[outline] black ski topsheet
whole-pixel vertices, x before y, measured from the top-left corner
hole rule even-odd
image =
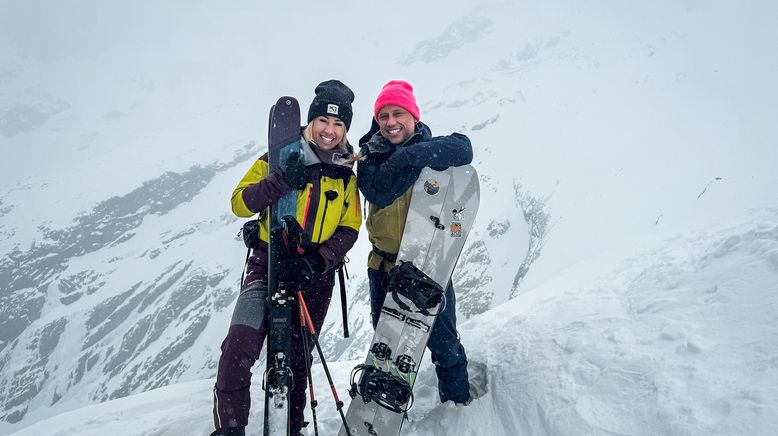
[[[270,233],[268,268],[268,337],[266,349],[267,357],[267,366],[264,385],[265,391],[264,436],[289,436],[290,398],[292,377],[291,366],[291,341],[292,305],[295,301],[293,291],[280,288],[277,278],[277,247],[280,241],[275,241],[284,216],[296,216],[296,206],[297,190],[291,190],[269,208],[269,221]],[[300,151],[300,114],[299,103],[293,97],[283,96],[271,108],[269,120],[268,139],[269,148],[268,161],[270,171],[278,169],[292,151]]]

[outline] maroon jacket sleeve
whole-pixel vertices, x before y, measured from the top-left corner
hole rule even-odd
[[[242,192],[242,197],[246,207],[255,213],[261,212],[269,206],[277,201],[280,197],[289,192],[290,188],[285,182],[281,172],[275,171],[257,183],[246,186]]]
[[[352,248],[356,241],[359,233],[352,228],[344,226],[339,226],[331,237],[320,246],[319,252],[324,259],[326,264],[325,272],[335,267],[345,256],[348,251]]]

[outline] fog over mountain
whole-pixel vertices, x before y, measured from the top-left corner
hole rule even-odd
[[[268,108],[279,95],[296,95],[305,112],[318,82],[337,77],[356,92],[350,138],[353,144],[369,127],[373,101],[382,84],[397,77],[413,83],[423,119],[435,134],[464,133],[471,138],[481,185],[481,209],[454,276],[461,332],[475,374],[487,390],[465,410],[438,404],[432,367],[426,358],[416,386],[417,399],[404,435],[478,434],[775,434],[778,430],[777,384],[778,182],[775,114],[778,67],[778,6],[771,2],[684,1],[643,4],[515,1],[503,2],[296,3],[218,2],[0,2],[0,365],[0,434],[209,434],[211,390],[221,341],[229,323],[245,253],[228,200],[234,186],[266,146]],[[365,228],[350,255],[348,291],[351,338],[343,339],[338,297],[334,298],[321,339],[343,398],[351,366],[364,357],[370,336],[366,261],[369,245]],[[334,434],[340,419],[320,388],[320,430]],[[256,376],[250,434],[261,434],[262,391]]]

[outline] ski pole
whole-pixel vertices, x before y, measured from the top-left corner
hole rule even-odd
[[[239,289],[243,289],[244,279],[245,281],[246,272],[251,250],[252,249],[248,248],[247,251],[241,276],[240,287]]]
[[[351,436],[350,428],[347,423],[343,410],[343,403],[339,398],[336,390],[328,367],[325,360],[324,355],[317,337],[317,334],[305,302],[302,292],[298,290],[298,297],[300,302],[300,306],[304,315],[310,332],[327,377],[336,405],[336,407],[340,415],[348,436]]]
[[[347,300],[345,282],[344,277],[344,273],[345,263],[342,259],[338,273],[340,286],[341,306],[342,310],[343,326],[343,333],[345,339],[349,337],[348,325],[347,308]]]
[[[309,351],[307,337],[308,333],[306,330],[306,321],[303,310],[301,300],[300,309],[300,318],[301,332],[304,350],[305,350],[304,356],[306,369],[309,385],[310,402],[315,435],[318,436],[318,428],[316,412],[316,408],[318,404],[315,398],[310,362],[309,361]]]

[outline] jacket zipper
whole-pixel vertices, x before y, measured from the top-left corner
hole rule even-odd
[[[308,196],[302,223],[302,228],[305,229],[306,224],[310,208],[311,199],[312,193],[312,187],[311,185],[308,189]]]
[[[329,190],[325,192],[326,201],[325,199],[325,205],[322,218],[320,225],[320,229],[317,241],[321,245],[321,240],[324,224],[325,226],[327,212],[329,203],[334,200],[338,197],[337,191],[333,190]]]

